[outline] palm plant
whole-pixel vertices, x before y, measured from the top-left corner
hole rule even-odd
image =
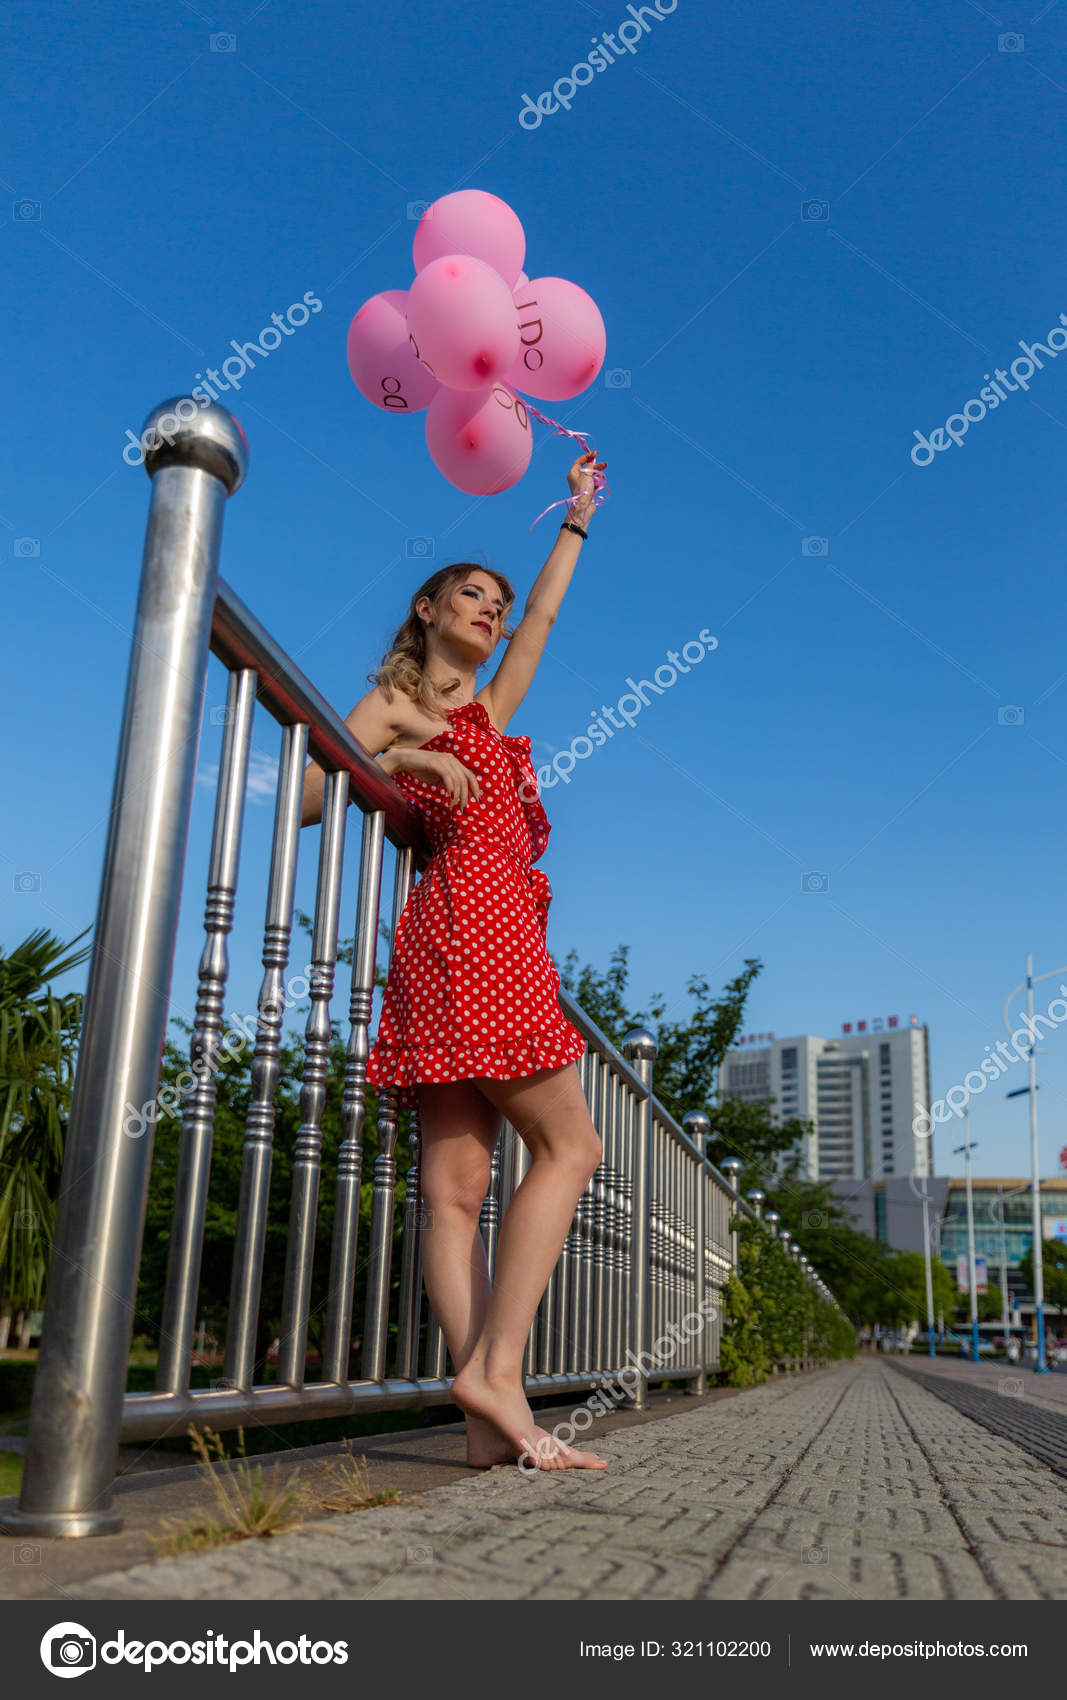
[[[41,928],[0,958],[0,1315],[40,1307],[44,1293],[73,1082],[75,1055],[82,1014],[83,993],[54,996],[48,983],[84,963],[92,948],[73,949],[88,929],[68,944]]]

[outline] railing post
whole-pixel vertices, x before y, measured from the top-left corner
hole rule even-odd
[[[6,1518],[9,1525],[53,1537],[113,1532],[122,1522],[111,1501],[138,1275],[156,1106],[208,661],[224,505],[246,476],[247,446],[242,430],[223,408],[184,397],[162,404],[148,418],[141,442],[156,441],[144,459],[152,491],[105,856],[64,1162],[43,1334],[34,1384],[25,1471],[18,1512]]]
[[[739,1178],[743,1166],[741,1160],[736,1157],[727,1157],[722,1162],[719,1167],[727,1182],[739,1196]],[[735,1228],[731,1233],[731,1259],[735,1272],[739,1267],[739,1237],[738,1232]],[[732,1203],[730,1215],[734,1214]]]
[[[650,1309],[649,1215],[651,1198],[652,1128],[652,1067],[656,1053],[655,1039],[646,1029],[638,1028],[630,1030],[623,1042],[623,1053],[647,1089],[647,1095],[635,1105],[631,1283],[629,1325],[630,1343],[627,1355],[636,1374],[633,1389],[634,1409],[643,1410],[647,1405],[648,1366],[651,1362]]]
[[[705,1205],[705,1163],[707,1143],[711,1130],[711,1120],[704,1111],[692,1110],[683,1117],[682,1126],[701,1154],[701,1160],[694,1168],[695,1201],[694,1214],[694,1251],[692,1277],[692,1293],[694,1310],[701,1314],[706,1295],[706,1274],[705,1251],[707,1233]],[[706,1390],[706,1369],[709,1359],[707,1344],[709,1329],[706,1321],[699,1335],[701,1372],[687,1384],[687,1390],[694,1394],[703,1394]]]

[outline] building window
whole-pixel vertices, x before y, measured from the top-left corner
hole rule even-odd
[[[883,1067],[887,1067],[890,1062],[890,1044],[886,1041],[882,1041],[879,1048],[880,1054],[880,1062]]]

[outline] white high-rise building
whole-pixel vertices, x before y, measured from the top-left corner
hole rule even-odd
[[[900,1027],[892,1016],[888,1028],[881,1021],[869,1032],[867,1022],[848,1024],[836,1040],[807,1034],[777,1040],[771,1033],[727,1051],[720,1069],[719,1094],[755,1103],[773,1098],[772,1117],[777,1123],[795,1117],[811,1121],[814,1131],[802,1153],[806,1172],[813,1179],[862,1178],[933,1174],[932,1140],[913,1133],[916,1104],[930,1104],[928,1028],[913,1016],[908,1027]]]

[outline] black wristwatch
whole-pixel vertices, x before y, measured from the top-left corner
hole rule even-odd
[[[561,529],[567,529],[579,535],[583,540],[587,540],[587,532],[580,526],[574,522],[570,521],[562,522]]]

